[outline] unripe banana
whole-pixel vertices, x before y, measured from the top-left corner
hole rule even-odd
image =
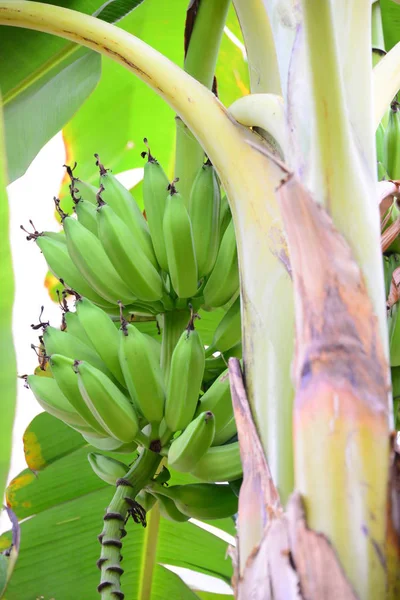
[[[392,306],[389,312],[388,319],[389,340],[390,356],[390,363],[391,367],[396,367],[400,366],[400,303],[398,302]]]
[[[237,428],[235,419],[233,414],[232,417],[221,427],[216,430],[212,446],[221,446],[232,440],[237,440]]]
[[[391,368],[392,393],[393,403],[394,427],[395,430],[398,431],[400,430],[400,368]]]
[[[90,343],[117,381],[125,387],[125,382],[118,358],[119,338],[118,331],[110,317],[100,308],[95,305],[87,299],[82,298],[77,300],[76,305],[76,313],[82,328],[90,341]]]
[[[50,368],[55,380],[61,391],[75,410],[90,427],[96,432],[106,437],[109,436],[107,432],[99,423],[83,399],[79,388],[77,376],[73,369],[74,363],[74,359],[68,358],[59,354],[52,354],[49,360]]]
[[[206,454],[199,460],[196,466],[191,472],[194,476],[204,481],[221,482],[235,480],[242,476],[243,473],[238,442],[232,443],[210,448]]]
[[[127,465],[113,458],[100,454],[91,452],[87,455],[89,463],[96,475],[105,482],[111,485],[115,485],[117,480],[125,476],[129,469]]]
[[[84,200],[80,200],[74,205],[74,210],[77,216],[79,222],[90,231],[97,237],[98,235],[96,215],[96,206],[89,202]]]
[[[238,478],[240,479],[234,480],[229,482],[229,485],[234,492],[237,497],[239,497],[240,491],[241,486],[243,482],[243,478]]]
[[[383,163],[382,162],[378,162],[377,165],[377,171],[378,181],[389,180],[389,176]]]
[[[55,354],[60,354],[71,359],[78,360],[84,360],[89,362],[94,366],[111,375],[109,371],[104,363],[92,347],[90,347],[67,331],[62,331],[59,329],[49,326],[44,329],[43,340],[45,347],[47,356]]]
[[[397,198],[395,198],[389,210],[388,217],[384,230],[384,232],[398,219],[400,218],[400,209],[399,204]],[[389,253],[400,253],[400,239],[398,235],[392,242],[385,252]]]
[[[228,310],[218,325],[215,331],[211,345],[206,352],[206,356],[210,356],[213,352],[218,351],[223,353],[233,347],[241,341],[241,316],[240,295],[238,297]]]
[[[71,426],[90,429],[84,420],[71,405],[61,391],[54,378],[42,377],[35,375],[28,375],[27,382],[35,397],[42,408],[47,412]]]
[[[125,442],[130,442],[135,440],[139,432],[139,422],[135,411],[128,399],[110,379],[101,371],[84,361],[76,361],[74,368],[78,375],[78,380],[79,388],[83,397],[89,408],[95,416],[97,420],[108,433],[110,436]]]
[[[70,288],[99,305],[112,307],[103,296],[99,295],[90,285],[75,265],[68,252],[65,235],[62,236],[64,240],[55,239],[46,232],[37,237],[36,242],[43,254],[50,270],[56,278],[61,280]]]
[[[232,219],[231,209],[226,195],[221,198],[220,214],[219,221],[219,237],[221,242],[224,234],[228,226]]]
[[[192,518],[208,520],[224,518],[234,515],[237,511],[238,507],[238,498],[228,485],[219,485],[208,483],[201,483],[197,484],[192,484],[171,486],[166,488],[158,485],[151,486],[158,495],[162,495],[174,501],[178,510]]]
[[[187,328],[181,335],[172,354],[165,409],[165,421],[168,428],[173,432],[185,429],[191,421],[195,411],[201,386],[205,363],[205,352],[198,333],[194,328],[192,316]]]
[[[221,445],[230,439],[236,432],[236,428],[231,397],[228,368],[223,373],[212,385],[201,398],[198,404],[195,415],[196,416],[206,411],[210,411],[214,414],[215,420],[215,431],[212,446]]]
[[[139,503],[146,512],[146,513],[150,511],[156,502],[157,499],[151,494],[144,490],[143,490],[136,496],[135,501]]]
[[[65,165],[68,174],[70,178],[71,182],[69,187],[71,196],[74,202],[77,202],[81,199],[85,201],[89,202],[95,206],[97,199],[97,188],[90,184],[85,182],[74,176],[73,172],[75,167],[73,168],[67,165]]]
[[[114,303],[122,302],[128,304],[134,301],[134,295],[126,285],[116,271],[97,237],[88,230],[76,220],[70,217],[66,217],[63,221],[64,230],[66,235],[68,251],[73,261],[80,272],[94,290],[109,302]]]
[[[237,291],[239,287],[239,277],[236,242],[233,221],[231,221],[226,230],[221,243],[214,268],[204,288],[203,292],[205,304],[210,307],[220,307],[227,303]]]
[[[116,451],[119,453],[132,454],[137,448],[137,444],[133,442],[127,443],[123,443],[119,440],[108,436],[106,437],[99,437],[83,433],[82,436],[90,445],[99,450],[106,451]]]
[[[198,281],[197,266],[191,221],[184,201],[181,195],[177,193],[173,184],[171,184],[164,215],[163,228],[168,264],[168,271],[170,275],[173,288],[180,298],[189,298],[197,293]]]
[[[208,162],[202,166],[195,179],[192,186],[189,203],[189,213],[192,226],[193,238],[197,263],[198,275],[198,279],[210,273],[215,263],[217,257],[219,245],[219,222],[221,197],[219,184],[216,172],[212,164]]]
[[[202,413],[190,423],[178,438],[173,441],[168,451],[168,462],[169,466],[181,472],[188,472],[195,468],[198,461],[207,451],[210,447],[213,441],[215,429],[215,422],[213,413],[208,411]]]
[[[116,270],[134,295],[141,300],[148,301],[156,301],[161,299],[163,294],[163,287],[161,277],[153,265],[148,259],[126,225],[113,210],[110,206],[103,204],[98,208],[97,215],[99,237],[110,260]]]
[[[148,226],[140,209],[132,195],[115,177],[111,172],[106,170],[95,154],[100,171],[100,190],[98,195],[104,202],[110,206],[113,210],[127,226],[132,237],[155,268],[157,268],[157,263]]]
[[[384,158],[383,162],[385,166],[390,179],[400,179],[400,105],[396,102],[392,102],[391,109],[389,116],[389,121],[385,132],[384,147]]]
[[[385,129],[381,121],[376,131],[375,137],[376,143],[376,160],[381,163],[385,162],[384,161],[384,150],[385,142],[384,144],[385,134]]]
[[[88,347],[93,348],[91,342],[81,324],[78,317],[77,313],[69,311],[63,314],[63,322],[65,325],[67,332],[77,338],[88,346]]]
[[[163,169],[156,159],[151,154],[149,148],[147,153],[142,153],[142,156],[148,156],[148,161],[144,167],[143,190],[143,198],[147,221],[151,236],[154,249],[159,265],[164,271],[168,271],[168,263],[163,231],[163,222],[169,183],[168,179]]]
[[[164,416],[165,395],[163,377],[159,359],[155,352],[154,346],[147,335],[141,333],[134,325],[123,322],[119,335],[119,347],[118,356],[125,382],[134,405],[149,423],[160,423]]]
[[[177,507],[173,500],[163,495],[154,493],[154,498],[158,501],[161,515],[166,519],[171,521],[178,522],[187,522],[190,517],[182,513]]]

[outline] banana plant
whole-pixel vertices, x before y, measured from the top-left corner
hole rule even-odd
[[[248,55],[251,94],[226,108],[210,90],[220,34],[214,34],[209,57],[204,62],[188,49],[184,71],[136,37],[99,19],[57,6],[17,1],[0,1],[0,24],[53,34],[108,57],[139,77],[170,105],[193,137],[178,132],[177,164],[183,175],[181,186],[188,188],[204,151],[214,165],[227,194],[234,221],[240,268],[244,378],[234,360],[231,366],[231,380],[244,474],[239,502],[238,545],[234,558],[234,585],[237,598],[265,597],[269,589],[272,597],[329,598],[395,598],[399,590],[399,534],[395,511],[398,501],[392,479],[398,460],[390,435],[392,422],[384,280],[381,254],[374,132],[400,86],[399,46],[394,46],[372,71],[371,62],[371,3],[361,0],[347,3],[271,0],[234,0]],[[199,30],[207,23],[206,0],[197,3]],[[226,14],[227,2],[217,4],[221,23]],[[99,588],[104,599],[112,597],[106,587]]]

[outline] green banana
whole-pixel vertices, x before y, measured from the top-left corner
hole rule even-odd
[[[125,382],[134,405],[149,423],[160,423],[163,418],[165,401],[165,395],[163,377],[159,359],[155,352],[153,344],[146,335],[141,333],[136,327],[123,321],[119,336],[119,347],[118,356]]]
[[[166,519],[171,521],[178,522],[187,522],[190,517],[179,510],[173,500],[163,495],[154,493],[153,497],[158,501],[161,515]]]
[[[381,121],[376,131],[375,137],[376,143],[376,160],[381,163],[384,163],[384,153],[385,141],[384,143],[385,137],[385,129],[382,123]]]
[[[236,428],[231,397],[228,368],[223,373],[212,385],[201,398],[198,404],[195,415],[196,417],[206,411],[210,411],[214,414],[215,420],[215,431],[212,446],[217,446],[222,444],[229,440],[236,432]]]
[[[86,422],[75,410],[68,401],[61,391],[55,380],[56,379],[34,375],[27,376],[27,382],[35,397],[42,408],[47,412],[71,426],[74,426],[90,430]]]
[[[98,236],[98,232],[96,214],[97,208],[91,202],[85,201],[81,199],[75,204],[74,209],[77,216],[79,222],[90,231],[97,237]]]
[[[121,478],[124,478],[129,469],[127,465],[113,458],[100,454],[91,452],[87,455],[89,463],[96,475],[105,482],[111,485],[115,485],[117,480]]]
[[[52,354],[49,359],[51,371],[56,382],[61,391],[75,410],[90,427],[96,432],[106,437],[109,436],[107,432],[99,423],[83,399],[79,389],[78,380],[76,374],[73,369],[74,363],[74,359],[68,358],[59,354]]]
[[[196,484],[178,485],[166,487],[154,484],[150,487],[158,494],[173,500],[179,511],[191,518],[208,520],[224,518],[234,515],[237,511],[238,507],[238,498],[228,484],[224,485],[220,485],[209,483],[200,483]]]
[[[198,271],[198,279],[209,274],[214,266],[217,257],[219,245],[219,222],[221,197],[219,184],[216,172],[212,164],[209,161],[202,166],[195,179],[192,186],[189,203],[189,213],[192,226],[192,230]]]
[[[228,226],[232,219],[231,209],[226,195],[221,198],[220,212],[219,223],[219,237],[221,242],[224,234]]]
[[[99,450],[106,451],[116,451],[119,453],[123,453],[132,454],[137,448],[137,444],[133,443],[133,442],[125,444],[118,440],[112,437],[99,437],[83,433],[82,436],[90,445]]]
[[[163,294],[163,285],[160,275],[144,253],[124,222],[113,210],[108,204],[102,204],[97,210],[97,218],[99,237],[108,257],[121,278],[129,288],[134,296],[145,301],[157,301],[161,299]]]
[[[99,305],[103,305],[105,308],[113,306],[107,300],[93,289],[75,265],[68,252],[65,235],[62,236],[65,241],[61,241],[48,234],[51,232],[46,232],[37,237],[36,242],[43,254],[50,270],[56,278],[63,282],[70,288]]]
[[[397,199],[395,198],[387,213],[386,214],[388,218],[385,225],[384,232],[398,219],[400,218],[400,208]],[[398,235],[392,242],[385,252],[389,253],[400,253],[400,238]]]
[[[233,347],[241,341],[241,314],[240,295],[238,297],[228,310],[216,328],[210,347],[206,350],[206,357],[217,351],[223,353]]]
[[[76,166],[75,162],[75,167],[72,168],[68,165],[64,165],[70,178],[71,182],[69,186],[71,196],[74,202],[79,202],[81,199],[90,203],[96,206],[97,198],[97,188],[85,182],[74,176],[73,172]]]
[[[159,163],[151,154],[149,147],[147,153],[143,152],[142,157],[147,155],[148,160],[144,168],[143,189],[143,196],[144,204],[148,226],[151,234],[153,246],[157,260],[160,266],[164,271],[168,271],[168,263],[163,231],[163,222],[169,183],[167,176]]]
[[[233,415],[222,427],[220,427],[216,430],[212,446],[220,446],[225,444],[234,438],[237,441],[237,431],[236,422]]]
[[[118,331],[109,316],[101,309],[87,299],[81,298],[76,301],[76,313],[82,328],[89,340],[91,345],[112,374],[119,383],[125,386],[125,381],[118,358],[119,338]]]
[[[382,162],[378,162],[377,165],[377,171],[378,181],[388,180],[390,179],[387,172],[385,167]]]
[[[391,106],[388,125],[385,131],[384,146],[384,158],[383,162],[385,166],[390,179],[396,180],[400,178],[400,106],[397,102],[393,102]]]
[[[148,492],[144,490],[140,490],[142,491],[136,496],[135,501],[139,503],[146,512],[146,513],[150,511],[153,507],[156,502],[157,499],[153,495]]]
[[[390,354],[390,363],[391,367],[396,367],[400,366],[400,303],[398,302],[392,306],[389,312],[388,317],[389,342]]]
[[[243,482],[243,478],[241,476],[241,478],[229,482],[228,481],[229,485],[234,492],[237,497],[239,497],[241,486]]]
[[[220,307],[227,303],[239,289],[239,275],[235,234],[233,221],[231,221],[226,230],[221,243],[214,268],[204,288],[203,293],[205,304],[210,307]]]
[[[185,203],[182,197],[176,190],[173,183],[169,186],[170,192],[167,199],[163,222],[163,230],[167,255],[168,265],[168,270],[174,290],[180,298],[189,298],[197,293],[198,283],[198,278],[196,257],[191,222]]]
[[[77,338],[88,346],[88,347],[93,348],[92,344],[80,322],[78,316],[76,312],[67,311],[63,315],[63,322],[65,325],[67,332]]]
[[[181,335],[172,354],[165,407],[165,421],[168,428],[173,432],[185,429],[191,421],[195,411],[201,386],[205,363],[205,354],[203,345],[193,323],[194,315],[192,315],[187,328]]]
[[[68,251],[73,261],[80,272],[94,290],[109,302],[114,304],[120,301],[126,304],[134,301],[134,295],[126,285],[117,272],[111,262],[97,237],[76,220],[70,217],[65,217],[63,221],[64,230],[66,235]]]
[[[400,368],[391,368],[392,393],[393,405],[394,425],[394,429],[399,432],[400,428]]]
[[[202,413],[189,424],[179,437],[172,441],[171,445],[168,451],[168,462],[169,466],[181,472],[190,472],[196,465],[198,461],[207,451],[210,447],[213,441],[215,429],[215,423],[214,416],[212,412],[207,411]]]
[[[83,342],[67,331],[62,331],[59,329],[49,326],[44,329],[43,340],[45,347],[47,356],[55,354],[60,354],[71,359],[78,360],[84,360],[89,362],[94,366],[103,371],[108,375],[111,375],[108,369],[104,363],[93,348],[88,346]]]
[[[110,206],[113,210],[127,226],[131,236],[155,268],[158,266],[148,226],[146,221],[140,209],[132,195],[116,178],[111,172],[106,170],[99,160],[98,155],[95,155],[100,172],[100,189],[97,198],[99,203],[103,201]]]
[[[190,472],[196,477],[204,481],[221,482],[235,480],[242,476],[242,466],[241,462],[238,442],[231,443],[210,448],[198,462],[196,467]]]
[[[101,371],[97,369],[87,362],[83,361],[75,361],[74,368],[78,375],[78,382],[81,393],[85,401],[97,420],[108,433],[110,436],[127,443],[135,440],[139,433],[139,422],[135,411],[128,399],[110,379]]]

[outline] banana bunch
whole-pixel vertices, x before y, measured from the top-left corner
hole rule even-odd
[[[42,408],[80,433],[91,446],[104,452],[133,453],[139,444],[165,456],[170,467],[179,472],[190,473],[206,484],[169,488],[171,492],[161,492],[169,476],[167,469],[153,482],[154,486],[142,492],[143,504],[149,509],[158,500],[161,512],[168,518],[183,522],[191,517],[204,518],[218,518],[236,510],[237,499],[228,486],[213,485],[240,479],[242,471],[227,369],[209,386],[204,384],[206,358],[204,347],[194,324],[197,316],[192,309],[188,324],[180,336],[172,353],[168,376],[161,369],[160,343],[126,320],[121,309],[120,326],[98,306],[86,298],[77,297],[74,312],[62,303],[64,311],[61,329],[42,322],[41,346],[47,362],[46,377],[36,374],[27,376],[28,384]],[[127,466],[110,456],[92,452],[87,456],[92,469],[102,480],[112,485],[127,473]],[[214,340],[228,339],[227,345],[236,341],[237,333],[221,335],[224,328],[228,331],[240,311],[237,300],[228,311],[224,327],[220,326]],[[219,496],[219,508],[211,502]]]
[[[209,160],[202,166],[193,184],[189,198],[184,198],[178,193],[174,182],[170,183],[162,167],[148,149],[143,155],[148,159],[144,169],[143,194],[145,213],[141,211],[131,194],[100,161],[99,156],[95,155],[99,173],[99,188],[77,179],[72,168],[66,167],[71,181],[69,188],[74,205],[74,214],[67,214],[62,211],[59,200],[55,199],[56,207],[61,218],[63,231],[55,232],[46,231],[29,233],[28,239],[34,239],[42,252],[53,275],[69,289],[90,300],[109,314],[117,316],[119,312],[118,302],[122,302],[127,314],[157,315],[176,308],[185,308],[190,301],[199,307],[203,304],[209,309],[223,306],[239,295],[239,281],[235,235],[228,202],[225,196],[221,202],[220,185],[214,168]]]
[[[144,214],[139,208],[131,194],[102,164],[96,154],[99,177],[98,188],[80,180],[69,166],[70,191],[74,206],[73,214],[64,213],[57,198],[55,202],[62,224],[62,231],[49,231],[29,233],[41,250],[51,271],[64,284],[63,317],[60,329],[41,322],[43,333],[40,338],[41,365],[26,381],[43,409],[80,433],[96,451],[89,453],[88,460],[95,474],[111,486],[126,474],[128,466],[111,456],[97,452],[132,454],[141,446],[160,454],[175,471],[194,475],[202,483],[166,488],[159,475],[137,498],[147,511],[157,502],[163,515],[178,522],[192,518],[218,518],[233,514],[237,508],[237,498],[227,483],[241,479],[242,471],[226,365],[227,356],[241,356],[241,326],[237,253],[234,227],[227,197],[222,197],[215,169],[209,161],[200,168],[188,198],[183,198],[148,148],[143,182]],[[181,311],[189,308],[192,316],[169,352],[168,364],[161,366],[161,343],[141,331],[136,322],[140,318],[164,321],[167,311]],[[200,306],[209,311],[223,306],[226,311],[206,352],[194,323]],[[75,310],[70,308],[65,298],[72,295],[75,299]]]

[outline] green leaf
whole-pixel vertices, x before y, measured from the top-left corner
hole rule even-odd
[[[200,591],[196,591],[197,597],[203,600],[231,600],[233,597],[233,595],[219,594],[211,592]]]
[[[25,458],[29,469],[34,472],[42,470],[47,466],[85,445],[85,441],[79,433],[68,427],[58,419],[47,413],[43,412],[36,416],[31,422],[25,431],[23,438]]]
[[[145,0],[107,0],[100,8],[93,13],[93,15],[107,22],[112,23],[116,23],[129,13],[135,8],[141,4]]]
[[[51,447],[48,433],[57,420],[44,413],[34,419],[29,429],[35,432],[38,446],[52,462],[37,474],[25,471],[14,480],[7,493],[8,501],[20,518],[32,517],[21,524],[21,548],[16,568],[7,591],[7,600],[49,598],[64,600],[75,598],[95,599],[99,575],[95,565],[100,548],[96,538],[101,529],[104,511],[115,489],[94,476],[87,459],[87,453],[93,449],[89,445],[76,449],[76,433],[59,421],[57,436],[64,439],[64,451]],[[178,576],[161,566],[165,564],[182,567],[217,577],[229,583],[232,571],[230,560],[225,558],[226,543],[211,533],[190,522],[174,523],[161,518],[156,531],[156,564],[153,572],[152,599],[178,598],[193,600],[197,597]],[[127,526],[128,535],[124,540],[124,575],[122,581],[126,597],[136,600],[144,561],[144,541],[148,531],[130,521]],[[172,472],[172,483],[185,483],[192,480],[191,476]],[[0,537],[0,550],[10,545],[10,536],[8,532]],[[120,461],[131,462],[132,455],[115,455]]]
[[[22,175],[33,159],[46,142],[67,122],[71,119],[75,112],[94,89],[100,77],[101,69],[101,58],[93,52],[84,51],[78,59],[63,65],[61,69],[57,66],[46,76],[46,81],[42,78],[23,93],[18,94],[12,101],[5,104],[6,129],[7,149],[10,179],[13,180]]]
[[[400,5],[392,1],[394,0],[380,0],[383,28],[384,32],[385,48],[387,52],[400,41]]]
[[[9,470],[12,439],[12,432],[16,401],[16,387],[17,369],[12,330],[12,313],[14,298],[14,279],[10,243],[8,198],[6,188],[7,183],[3,118],[0,96],[0,241],[0,354],[1,358],[0,367],[1,408],[0,431],[0,493],[2,498],[4,491]]]
[[[77,177],[98,184],[98,172],[93,156],[95,152],[99,154],[104,165],[117,173],[130,169],[144,166],[144,161],[139,154],[144,150],[143,138],[148,137],[153,153],[172,177],[175,130],[174,113],[161,98],[145,84],[124,68],[109,59],[104,58],[102,78],[96,90],[63,131],[67,154],[68,163],[78,162]],[[137,36],[179,65],[183,65],[183,34],[187,0],[176,0],[167,4],[164,0],[147,0],[119,24],[125,30]]]
[[[79,178],[98,184],[98,173],[93,156],[95,152],[99,153],[104,164],[116,173],[144,165],[140,153],[144,149],[143,138],[148,137],[153,155],[160,161],[171,179],[173,175],[175,144],[175,114],[159,96],[124,68],[108,59],[103,59],[103,69],[102,78],[96,90],[63,131],[69,163],[78,162],[77,174]],[[167,3],[163,0],[148,0],[120,23],[121,27],[145,41],[181,67],[183,64],[183,34],[188,0],[176,0],[172,3]],[[241,50],[224,34],[216,70],[220,100],[227,105],[249,91],[248,67]],[[234,9],[230,8],[227,25],[242,43],[240,30]],[[142,207],[141,186],[140,182],[133,191],[136,200]],[[68,192],[65,185],[61,197]]]
[[[101,58],[97,53],[81,48],[80,46],[50,35],[24,29],[2,26],[0,30],[0,55],[9,59],[0,62],[0,85],[4,98],[9,177],[11,181],[22,175],[41,147],[69,121],[80,106],[93,91],[101,77]],[[88,14],[98,13],[99,18],[111,22],[119,21],[144,0],[113,0],[109,2],[98,0],[60,0],[47,3],[69,8]]]

